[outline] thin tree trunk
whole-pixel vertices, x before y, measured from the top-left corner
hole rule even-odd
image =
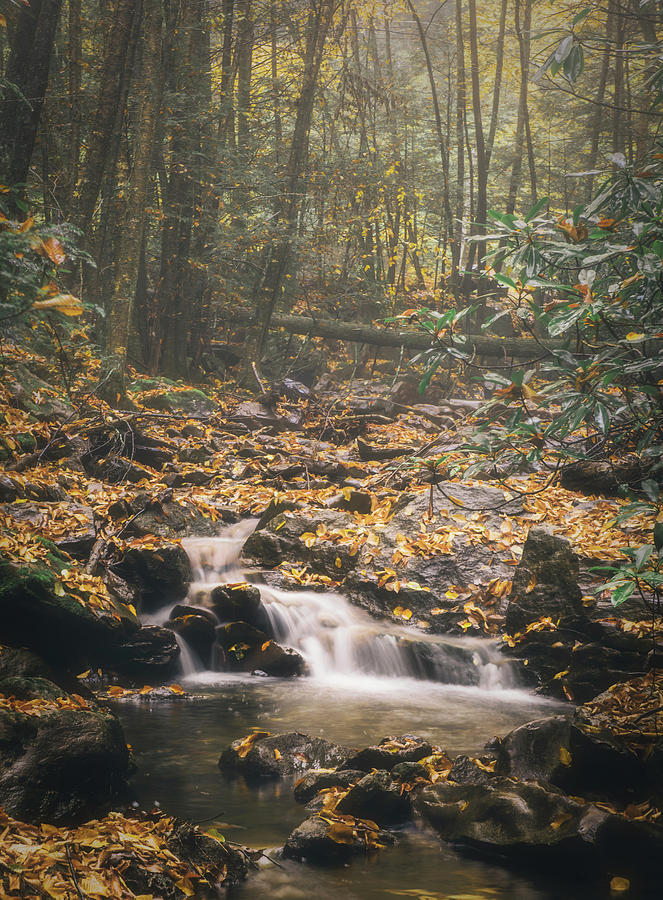
[[[119,402],[124,401],[124,379],[132,318],[132,311],[139,270],[145,223],[145,212],[157,125],[161,104],[161,41],[162,21],[161,0],[143,0],[143,46],[142,69],[136,93],[138,115],[133,165],[127,190],[126,213],[119,245],[113,301],[109,313],[109,322],[106,369],[112,374],[107,383],[107,395]]]
[[[6,71],[6,80],[18,89],[18,94],[11,90],[0,106],[0,169],[4,183],[17,188],[20,196],[28,176],[48,82],[51,56],[61,9],[61,0],[26,0],[26,4],[20,6]]]
[[[238,69],[237,80],[237,150],[246,152],[249,148],[249,123],[251,103],[252,60],[253,54],[254,28],[251,16],[251,0],[238,0],[237,17],[237,65]]]
[[[605,118],[604,102],[610,65],[613,30],[613,12],[609,7],[606,24],[606,44],[603,54],[598,88],[595,102],[596,106],[592,119],[590,153],[588,158],[587,167],[589,171],[594,170],[597,165],[600,140]],[[594,175],[589,175],[588,180],[586,198],[588,202],[593,192]]]
[[[285,193],[280,212],[282,236],[270,249],[261,290],[264,300],[264,309],[261,328],[256,347],[256,360],[259,364],[265,347],[271,319],[280,298],[285,277],[290,262],[292,238],[296,230],[298,209],[301,201],[301,176],[308,156],[309,134],[320,68],[335,6],[335,0],[318,0],[310,11],[308,22],[302,86],[297,104],[295,121],[285,179]]]
[[[532,0],[524,0],[524,17],[521,24],[521,16],[522,0],[515,0],[514,18],[519,47],[520,65],[520,86],[518,112],[515,145],[515,156],[510,178],[507,205],[507,212],[512,213],[515,209],[522,173],[523,147],[525,140],[526,121],[528,114],[528,89],[530,46],[531,40],[531,16]]]
[[[86,233],[90,225],[101,186],[119,103],[122,93],[122,74],[125,64],[127,47],[129,43],[134,16],[140,14],[140,4],[133,0],[117,0],[115,13],[110,23],[110,36],[100,78],[100,88],[95,112],[87,140],[87,149],[77,188],[77,209],[75,217],[76,224]]]
[[[471,65],[472,102],[476,150],[476,206],[472,216],[473,221],[471,233],[476,234],[477,228],[481,229],[485,226],[487,217],[487,191],[488,171],[487,154],[484,135],[481,102],[479,70],[478,37],[478,32],[476,8],[476,0],[469,0],[469,26]],[[475,257],[480,261],[485,254],[485,243],[479,243],[471,242],[468,260],[468,269],[472,268]]]
[[[439,150],[441,159],[443,179],[443,205],[449,233],[453,233],[453,215],[451,205],[449,183],[449,160],[448,149],[444,137],[439,101],[433,67],[425,31],[420,18],[411,0],[407,0],[408,6],[416,25],[425,59],[433,106]]]
[[[463,233],[465,198],[465,175],[464,158],[466,103],[466,83],[465,60],[462,8],[462,0],[456,0],[455,9],[456,35],[456,132],[457,154],[457,177],[456,218],[452,232],[453,236],[452,249],[452,278],[457,292],[460,280],[460,263]]]
[[[68,207],[72,209],[74,191],[78,180],[81,146],[80,136],[81,124],[81,71],[82,41],[81,0],[69,0],[68,37],[69,112],[70,122],[69,154],[67,180],[67,199]]]

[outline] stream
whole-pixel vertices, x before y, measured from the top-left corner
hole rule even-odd
[[[289,592],[258,585],[276,641],[299,651],[308,663],[309,676],[290,680],[212,671],[184,645],[181,680],[192,699],[169,703],[124,702],[117,710],[139,766],[133,784],[138,801],[147,808],[157,801],[165,811],[219,831],[229,840],[264,849],[273,858],[291,830],[307,816],[304,807],[293,801],[293,777],[256,785],[224,777],[216,765],[223,747],[258,727],[275,733],[298,730],[346,745],[367,746],[388,735],[417,734],[452,753],[479,753],[487,740],[529,720],[569,709],[519,689],[514,671],[490,640],[427,635],[414,629],[376,621],[338,595],[302,591]],[[278,865],[265,860],[244,885],[231,889],[232,898],[332,899],[342,893],[346,900],[389,897],[458,900],[531,900],[590,898],[587,886],[550,884],[470,857],[439,841],[432,832],[410,825],[400,830],[398,844],[374,857],[337,869],[322,869],[277,858]],[[245,523],[219,537],[183,541],[195,571],[187,602],[204,607],[213,586],[245,580],[237,559],[250,527]],[[165,622],[172,606],[149,617],[150,622]]]

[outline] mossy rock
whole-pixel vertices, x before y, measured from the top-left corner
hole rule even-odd
[[[127,620],[118,621],[110,617],[99,617],[90,609],[62,590],[53,571],[45,564],[18,564],[0,556],[0,631],[6,644],[31,649],[50,662],[67,668],[98,658],[100,654],[107,652],[109,646],[118,642],[131,626]],[[64,558],[55,552],[51,554],[53,560],[64,564]]]
[[[193,416],[209,416],[216,410],[216,402],[203,392],[197,389],[188,389],[190,390],[165,392],[148,398],[144,401],[146,405],[153,409]]]
[[[27,715],[0,709],[0,803],[7,813],[26,822],[71,825],[105,813],[127,789],[126,779],[129,773],[129,755],[122,729],[117,719],[106,711],[61,709],[42,716]]]

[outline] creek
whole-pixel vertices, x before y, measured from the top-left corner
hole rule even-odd
[[[221,832],[229,840],[264,849],[272,859],[290,831],[306,817],[305,809],[293,801],[293,778],[256,785],[223,777],[216,764],[224,746],[258,728],[273,732],[300,731],[358,747],[375,743],[387,735],[416,734],[453,753],[479,754],[486,740],[534,718],[569,709],[519,689],[514,669],[490,640],[429,635],[411,628],[375,621],[340,596],[307,591],[287,592],[258,584],[276,641],[299,651],[308,663],[308,677],[282,679],[211,671],[184,646],[182,682],[192,698],[173,703],[123,703],[118,711],[139,767],[133,783],[140,804],[149,808],[156,800],[164,810]],[[332,900],[342,893],[347,900],[400,897],[436,900],[556,900],[562,895],[571,900],[590,897],[587,887],[549,884],[467,856],[440,842],[432,833],[411,825],[401,831],[397,845],[371,858],[337,869],[321,869],[280,859],[277,866],[265,860],[246,884],[232,890],[231,897]],[[215,585],[245,580],[238,559],[248,529],[242,526],[220,538],[184,541],[195,574],[187,602],[203,606]],[[167,620],[171,608],[165,608],[149,618],[153,623]]]

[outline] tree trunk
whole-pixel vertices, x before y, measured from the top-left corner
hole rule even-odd
[[[515,0],[515,28],[518,40],[520,61],[520,86],[518,112],[515,145],[516,152],[510,178],[507,206],[507,213],[513,213],[515,209],[522,172],[523,150],[528,112],[528,88],[531,33],[531,18],[532,0],[524,0],[524,18],[521,24],[521,10],[523,0]]]
[[[280,298],[292,251],[292,239],[296,231],[298,210],[302,197],[301,176],[308,156],[309,132],[311,122],[319,72],[335,6],[335,0],[317,0],[309,14],[301,89],[297,104],[295,122],[285,177],[285,195],[281,204],[279,219],[281,223],[282,236],[269,250],[261,292],[264,305],[261,328],[256,349],[256,360],[259,364],[263,354],[272,316]]]
[[[481,102],[479,70],[478,37],[476,6],[476,0],[469,0],[469,18],[472,92],[472,102],[476,149],[476,202],[471,233],[476,234],[478,229],[483,230],[487,220],[487,190],[488,172],[487,153],[484,135]],[[472,268],[475,257],[480,261],[485,254],[485,243],[473,242],[470,247],[468,262],[468,269]]]
[[[143,0],[143,45],[142,70],[136,93],[138,115],[136,125],[136,138],[132,170],[126,190],[126,211],[119,244],[113,301],[109,313],[109,321],[106,369],[108,376],[106,395],[120,404],[124,399],[124,379],[132,318],[132,311],[138,276],[145,223],[145,213],[158,119],[161,105],[161,43],[162,21],[161,0]]]
[[[100,86],[96,109],[87,140],[87,150],[77,188],[77,207],[75,222],[83,231],[87,232],[93,216],[103,177],[119,103],[122,93],[122,73],[125,66],[127,47],[129,43],[134,16],[140,15],[141,3],[131,0],[117,0],[114,15],[109,23],[110,35],[100,77]]]
[[[0,169],[3,181],[12,187],[18,187],[18,196],[22,195],[29,171],[48,82],[50,62],[61,9],[61,0],[26,0],[25,5],[20,5],[5,77],[17,90],[8,89],[6,98],[0,105]]]

